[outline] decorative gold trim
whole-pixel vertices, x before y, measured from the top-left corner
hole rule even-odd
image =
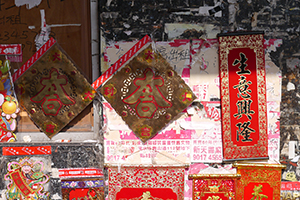
[[[248,167],[253,168],[272,168],[285,169],[286,167],[286,165],[278,164],[261,163],[241,163],[235,162],[233,165],[233,167],[240,168],[250,168]]]
[[[119,168],[117,167],[126,168],[132,168],[132,167],[136,168],[140,167],[141,168],[151,168],[155,167],[168,168],[188,168],[191,166],[188,164],[178,164],[172,165],[174,164],[164,165],[147,165],[135,164],[137,165],[133,164],[120,164],[122,165],[114,164],[106,164],[108,163],[104,164],[104,168]]]
[[[188,177],[188,179],[215,179],[222,178],[220,179],[229,178],[231,179],[236,178],[241,178],[241,175],[239,174],[190,174]]]
[[[177,194],[178,199],[183,200],[184,198],[184,178],[185,170],[182,166],[181,168],[177,167],[168,166],[162,167],[146,167],[142,165],[138,167],[130,165],[126,167],[119,170],[115,167],[108,168],[108,175],[109,179],[108,188],[109,192],[108,199],[111,200],[116,199],[116,194],[122,190],[120,189],[127,188],[170,188],[173,192]],[[162,179],[168,180],[169,181],[160,182]]]

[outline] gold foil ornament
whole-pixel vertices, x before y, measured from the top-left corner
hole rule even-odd
[[[168,62],[158,53],[154,51],[150,45],[135,57],[100,88],[100,92],[122,118],[138,138],[140,138],[143,143],[152,138],[186,108],[191,104],[196,97],[191,90],[180,77],[172,68]]]
[[[92,102],[95,96],[95,91],[90,84],[80,72],[77,68],[75,64],[61,48],[56,42],[38,58],[15,82],[15,85],[18,97],[21,101],[20,103],[37,126],[50,138],[56,134],[81,112]],[[37,54],[41,54],[38,51]]]

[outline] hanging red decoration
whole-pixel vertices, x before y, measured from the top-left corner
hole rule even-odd
[[[190,174],[188,178],[193,180],[193,200],[234,200],[236,196],[236,190],[237,180],[242,176],[239,174]]]
[[[281,170],[285,168],[285,166],[280,164],[273,164],[251,163],[235,163],[233,166],[237,168],[237,174],[241,174],[241,178],[238,180],[237,185],[236,199],[259,199],[264,200],[262,199],[273,200],[280,200],[281,182]]]
[[[244,32],[240,33],[218,34],[219,46],[219,53],[221,102],[222,122],[223,144],[223,154],[224,160],[240,160],[238,159],[268,158],[268,145],[267,122],[266,86],[265,76],[264,45],[264,36],[262,32]]]
[[[138,200],[142,199],[145,200],[149,199],[158,200],[184,200],[184,182],[185,166],[121,166],[119,167],[115,166],[112,167],[108,167],[109,183],[108,181],[109,186],[108,199],[111,200]]]

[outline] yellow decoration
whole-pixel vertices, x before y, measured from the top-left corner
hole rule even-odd
[[[192,95],[189,93],[187,93],[186,96],[186,98],[192,98]]]
[[[149,191],[147,191],[143,193],[142,198],[141,200],[151,200],[151,197],[150,199],[151,195]]]
[[[259,194],[262,192],[262,187],[264,186],[260,185],[259,186],[255,186],[253,190],[254,192],[252,193],[253,197],[252,196],[251,200],[260,200],[264,198],[268,198],[268,196],[263,194]]]
[[[217,196],[211,196],[213,197],[208,197],[207,200],[219,200],[223,200],[219,198],[221,197]]]
[[[291,181],[297,181],[296,175],[295,172],[291,171],[286,173],[286,178],[284,179]]]
[[[5,101],[2,105],[2,109],[5,114],[11,114],[15,113],[15,112],[17,109],[17,104],[15,102],[11,101]]]
[[[219,192],[219,186],[215,186],[217,185],[213,186],[209,186],[211,192],[216,193],[214,192]]]

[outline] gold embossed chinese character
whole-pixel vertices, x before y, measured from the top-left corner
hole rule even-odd
[[[100,88],[100,92],[127,124],[134,134],[144,142],[152,138],[175,117],[191,104],[196,97],[191,90],[163,57],[149,46],[142,51],[127,64]]]
[[[263,200],[261,199],[266,198],[267,200],[268,196],[260,193],[262,193],[262,188],[263,186],[261,185],[257,185],[259,186],[254,186],[253,192],[254,191],[252,194],[254,196],[250,199],[253,200]]]
[[[50,138],[56,134],[64,127],[86,107],[93,101],[96,92],[77,68],[75,64],[61,48],[56,42],[55,44],[42,54],[40,58],[29,67],[15,82],[16,92],[21,105],[27,112],[30,117],[39,128]]]

